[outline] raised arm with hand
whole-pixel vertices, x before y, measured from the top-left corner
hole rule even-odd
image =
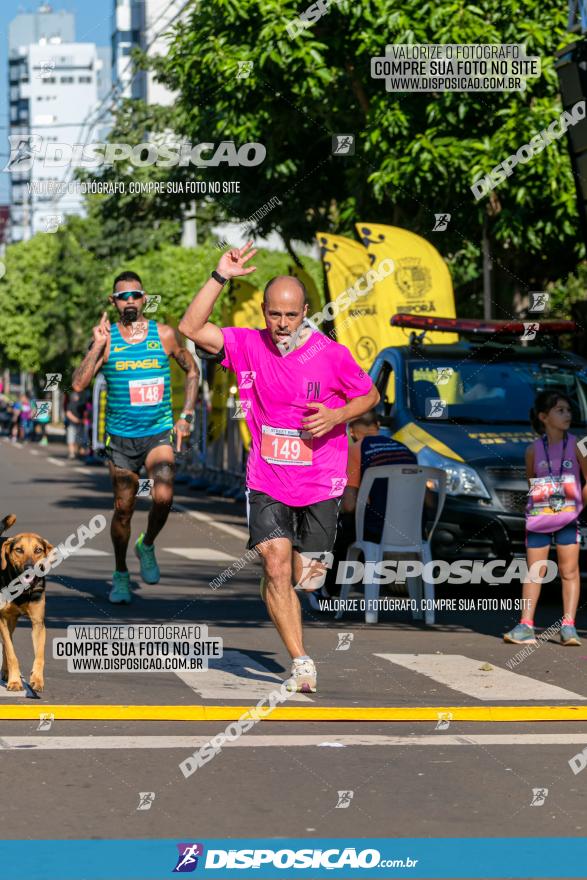
[[[100,321],[93,329],[93,343],[78,368],[74,371],[72,379],[72,389],[77,392],[81,391],[88,387],[93,378],[101,368],[104,361],[110,337],[110,324],[107,317],[107,312],[104,312]]]
[[[196,345],[211,353],[218,353],[223,347],[223,335],[221,329],[209,321],[215,304],[223,287],[222,283],[211,277],[195,296],[179,324],[178,329],[181,334],[194,341]],[[250,249],[253,243],[251,239],[241,248],[234,248],[222,255],[216,268],[218,275],[227,280],[254,272],[256,267],[245,267],[245,263],[257,253],[256,249]]]

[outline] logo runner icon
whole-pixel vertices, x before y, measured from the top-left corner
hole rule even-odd
[[[332,153],[335,155],[354,155],[355,151],[355,139],[353,134],[339,134],[337,135],[333,135],[332,140]]]
[[[199,843],[176,843],[179,853],[177,863],[173,871],[175,873],[186,873],[195,871],[198,864],[198,858],[203,856],[204,849],[203,844]]]
[[[18,172],[31,170],[34,160],[34,153],[38,152],[42,146],[43,140],[41,136],[37,135],[9,135],[10,149],[10,157],[4,169],[5,172]]]

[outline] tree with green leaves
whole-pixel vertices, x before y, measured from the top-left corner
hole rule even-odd
[[[538,289],[572,270],[582,252],[571,169],[565,139],[553,143],[526,165],[522,165],[488,197],[476,202],[470,188],[478,175],[489,171],[562,113],[553,61],[556,50],[570,40],[566,32],[566,5],[558,0],[485,0],[481,7],[458,0],[440,0],[434,4],[405,0],[400,9],[394,0],[368,0],[360,4],[339,0],[315,23],[292,37],[286,26],[301,13],[298,0],[218,0],[213,4],[193,3],[175,27],[167,55],[152,62],[160,79],[178,95],[166,123],[191,142],[211,141],[262,142],[268,151],[265,162],[256,168],[237,169],[242,193],[224,198],[221,209],[236,218],[246,217],[275,195],[283,202],[257,223],[258,234],[278,230],[289,244],[294,238],[310,242],[319,229],[354,236],[354,223],[361,220],[402,226],[431,239],[449,261],[461,300],[470,302],[472,293],[480,288],[482,227],[487,216],[497,288],[506,290],[508,303],[514,290]],[[370,78],[370,58],[384,55],[387,43],[524,43],[527,56],[540,56],[542,71],[522,92],[387,93],[383,81]],[[333,156],[331,142],[334,133],[354,133],[356,142],[355,156]],[[453,215],[447,233],[431,235],[435,212]],[[236,169],[221,172],[230,178]]]
[[[121,254],[116,250],[106,259],[101,258],[99,243],[104,240],[97,216],[85,218],[70,217],[55,234],[39,233],[28,241],[10,245],[6,252],[6,274],[0,281],[0,365],[15,367],[32,372],[62,372],[65,382],[87,349],[93,327],[108,304],[114,277],[123,270],[132,270],[138,273],[147,292],[161,297],[160,305],[152,317],[159,321],[177,324],[197,290],[201,287],[218,261],[220,250],[211,244],[191,249],[167,243],[146,252]],[[256,260],[255,282],[262,287],[275,275],[288,273],[293,264],[289,254],[260,250]],[[320,264],[313,259],[303,258],[303,264],[320,290],[322,274]],[[213,319],[220,321],[220,301]],[[88,248],[88,243],[98,249],[98,255]]]

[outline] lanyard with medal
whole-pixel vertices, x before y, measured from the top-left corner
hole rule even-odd
[[[543,435],[543,444],[553,491],[549,497],[549,504],[554,513],[559,512],[564,508],[566,502],[566,498],[562,490],[562,475],[566,449],[568,441],[568,436],[565,432],[561,456],[560,469],[557,485],[555,482],[548,451],[548,443],[546,435]]]

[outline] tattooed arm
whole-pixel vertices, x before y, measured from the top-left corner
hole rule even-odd
[[[104,312],[100,322],[97,326],[93,328],[93,343],[78,368],[74,371],[72,379],[72,390],[79,392],[88,387],[94,377],[98,372],[107,358],[110,338],[110,325],[107,319],[107,313]]]
[[[159,325],[159,334],[166,353],[175,360],[186,375],[184,395],[184,404],[182,413],[194,415],[200,378],[200,373],[193,356],[185,346],[178,332],[167,325]],[[183,437],[187,437],[190,432],[190,424],[184,419],[179,419],[174,427],[177,437],[177,450],[179,451]]]

